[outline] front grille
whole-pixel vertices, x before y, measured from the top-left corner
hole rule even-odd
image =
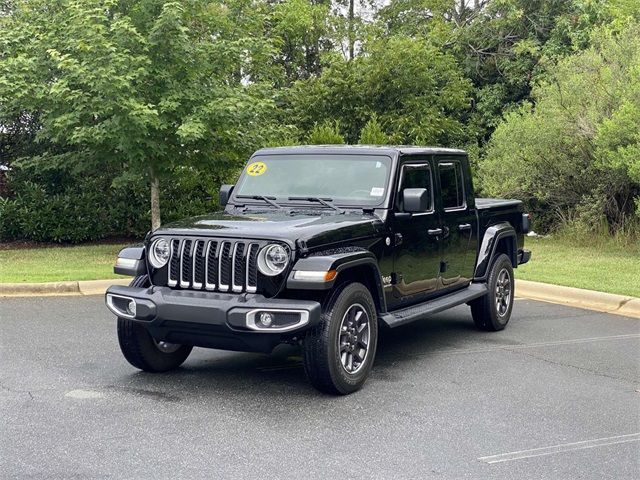
[[[242,292],[255,293],[257,289],[257,257],[260,245],[254,242],[214,239],[183,239],[173,238],[170,244],[170,258],[167,270],[167,286],[172,287],[177,287],[185,289],[206,290],[224,292]]]

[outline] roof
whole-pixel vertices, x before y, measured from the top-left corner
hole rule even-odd
[[[318,153],[330,154],[351,153],[379,155],[418,154],[441,154],[466,155],[465,151],[457,149],[435,147],[413,146],[389,146],[367,145],[305,145],[301,146],[292,146],[265,148],[258,150],[254,155],[295,154],[320,154]]]

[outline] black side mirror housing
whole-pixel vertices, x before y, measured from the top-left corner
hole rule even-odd
[[[235,185],[223,185],[220,187],[219,196],[219,202],[222,207],[226,206],[231,196],[234,186]]]
[[[428,211],[430,207],[430,198],[428,190],[423,188],[408,188],[403,190],[403,211],[411,213],[418,213]]]

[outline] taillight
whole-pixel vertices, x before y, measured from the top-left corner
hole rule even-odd
[[[530,213],[525,213],[523,214],[522,215],[522,230],[524,234],[528,233],[530,229],[531,219],[532,218]]]

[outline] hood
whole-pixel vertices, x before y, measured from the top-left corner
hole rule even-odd
[[[358,213],[289,214],[283,211],[271,211],[267,212],[249,212],[236,215],[224,212],[219,212],[185,219],[165,225],[156,230],[152,235],[184,235],[256,239],[269,239],[285,241],[293,247],[296,241],[305,241],[308,248],[345,241],[345,240],[377,236],[383,232],[384,223],[377,215]]]

